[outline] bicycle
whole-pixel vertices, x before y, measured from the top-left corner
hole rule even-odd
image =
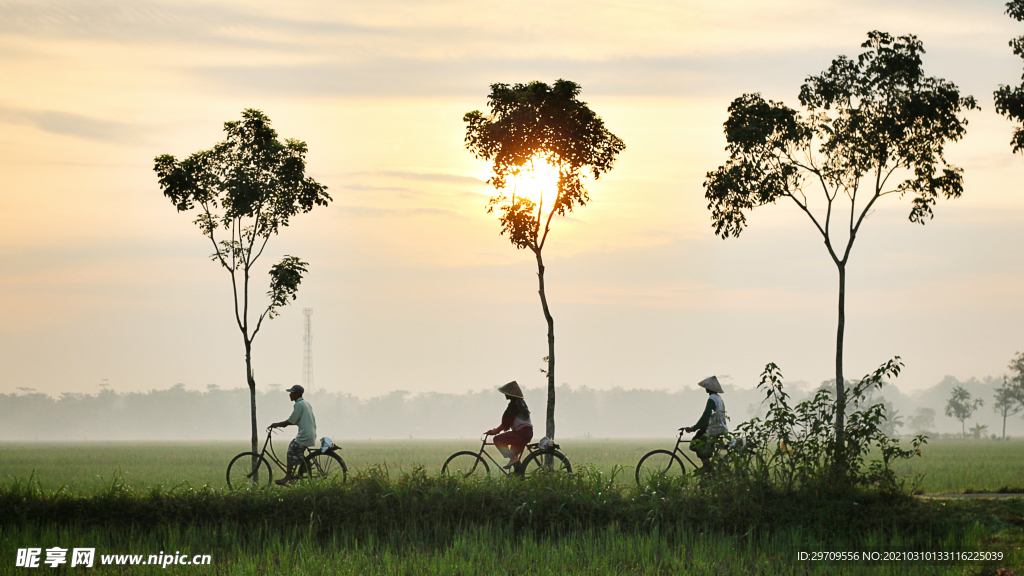
[[[267,456],[286,475],[288,467],[276,456],[271,439],[276,428],[268,428],[267,438],[260,453],[250,451],[239,454],[232,459],[227,468],[226,477],[229,490],[248,486],[255,487],[270,485],[272,481],[272,471]],[[314,447],[307,447],[303,460],[297,467],[293,477],[294,481],[314,480],[345,481],[347,477],[347,467],[343,459],[336,452],[341,448],[333,444],[325,451]]]
[[[521,462],[520,467],[507,470],[486,451],[486,446],[495,444],[487,441],[489,434],[485,433],[482,438],[482,444],[479,452],[465,451],[460,451],[453,454],[445,461],[440,474],[466,478],[473,477],[489,477],[490,467],[484,457],[486,456],[500,472],[507,476],[515,474],[525,477],[549,472],[560,473],[571,473],[572,469],[568,458],[560,452],[557,444],[552,443],[544,448],[540,448],[540,443],[528,444],[526,447],[529,453]],[[553,459],[550,469],[544,462],[549,455]]]
[[[675,447],[672,451],[664,450],[654,450],[644,455],[637,464],[635,472],[635,477],[638,487],[650,482],[653,477],[679,477],[692,472],[700,467],[680,448],[680,444],[689,444],[692,440],[684,440],[683,437],[686,433],[684,429],[680,429]],[[684,460],[689,464],[689,468],[684,464]]]

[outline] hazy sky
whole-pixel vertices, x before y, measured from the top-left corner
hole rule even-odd
[[[722,126],[730,100],[748,91],[795,106],[799,85],[840,54],[857,55],[868,30],[915,34],[925,43],[925,73],[949,79],[980,100],[963,141],[948,147],[948,159],[966,169],[964,198],[937,204],[935,219],[923,227],[908,223],[909,201],[887,196],[863,226],[848,269],[846,375],[857,378],[896,354],[907,363],[899,384],[907,391],[936,384],[943,376],[999,375],[1024,343],[1024,157],[1010,154],[1011,124],[993,111],[992,92],[1000,84],[1019,84],[1023,65],[1006,44],[1024,28],[1003,14],[1004,2],[994,0],[630,2],[228,1],[216,2],[0,1],[0,394],[26,387],[49,393],[94,392],[105,379],[114,390],[244,385],[243,345],[232,315],[228,274],[209,260],[209,240],[161,194],[153,168],[153,157],[166,152],[181,158],[223,139],[222,125],[250,107],[264,110],[281,136],[307,142],[309,174],[328,187],[335,202],[298,218],[269,244],[252,293],[266,292],[266,268],[286,253],[310,262],[297,301],[262,329],[254,348],[256,376],[260,387],[301,381],[303,307],[313,308],[315,386],[368,397],[393,390],[462,392],[518,380],[531,388],[541,384],[546,341],[532,253],[515,250],[486,210],[488,169],[464,149],[462,114],[485,107],[489,84],[570,79],[582,85],[582,97],[627,144],[614,170],[589,186],[592,204],[555,223],[546,249],[548,297],[556,327],[557,380],[573,386],[675,388],[718,373],[727,385],[752,387],[766,362],[777,362],[788,380],[819,382],[833,375],[837,274],[817,233],[791,203],[756,210],[741,238],[721,241],[712,232],[702,185],[704,174],[726,161]]]

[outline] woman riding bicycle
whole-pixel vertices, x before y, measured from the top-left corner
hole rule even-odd
[[[504,394],[509,403],[502,417],[501,424],[496,428],[486,431],[485,434],[496,435],[493,441],[495,446],[509,461],[505,468],[514,468],[518,473],[520,457],[526,446],[533,437],[533,428],[530,419],[530,412],[523,398],[523,393],[515,380],[502,386],[497,390]],[[509,431],[499,434],[499,432]]]
[[[696,453],[702,462],[702,471],[708,472],[712,471],[712,463],[711,459],[715,451],[715,441],[718,436],[728,431],[727,427],[724,402],[719,395],[724,392],[715,375],[701,381],[697,384],[705,389],[709,395],[703,414],[694,426],[680,429],[687,432],[697,431],[690,444],[690,449]]]

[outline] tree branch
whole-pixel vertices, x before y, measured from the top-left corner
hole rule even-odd
[[[243,267],[243,305],[242,318],[243,326],[242,331],[247,342],[251,342],[251,338],[248,334],[248,289],[250,270],[250,265],[246,257]],[[241,247],[241,240],[243,232],[241,226],[241,217],[237,217],[235,220],[237,224],[239,237],[239,244]]]
[[[857,233],[867,214],[873,205],[882,195],[880,191],[882,166],[880,162],[879,168],[876,172],[876,184],[875,193],[869,201],[857,219],[856,224],[852,227],[842,262],[844,265],[849,256]],[[853,211],[851,211],[851,222],[853,217]]]

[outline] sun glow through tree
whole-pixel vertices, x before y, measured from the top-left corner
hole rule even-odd
[[[529,200],[534,203],[539,211],[543,212],[546,198],[549,207],[554,200],[557,194],[558,172],[557,168],[541,156],[534,156],[520,170],[515,173],[510,186],[512,196]]]
[[[546,437],[555,439],[555,367],[554,322],[546,299],[542,253],[554,215],[563,216],[588,203],[590,198],[582,182],[586,171],[597,179],[612,168],[616,157],[625,147],[623,141],[605,128],[603,121],[585,103],[577,100],[581,88],[576,83],[562,79],[550,86],[541,82],[510,85],[493,83],[488,100],[490,115],[475,110],[466,114],[466,147],[479,159],[492,162],[493,176],[487,181],[496,189],[487,206],[488,213],[497,212],[502,231],[518,249],[530,249],[536,257],[540,300],[548,328],[547,384]]]

